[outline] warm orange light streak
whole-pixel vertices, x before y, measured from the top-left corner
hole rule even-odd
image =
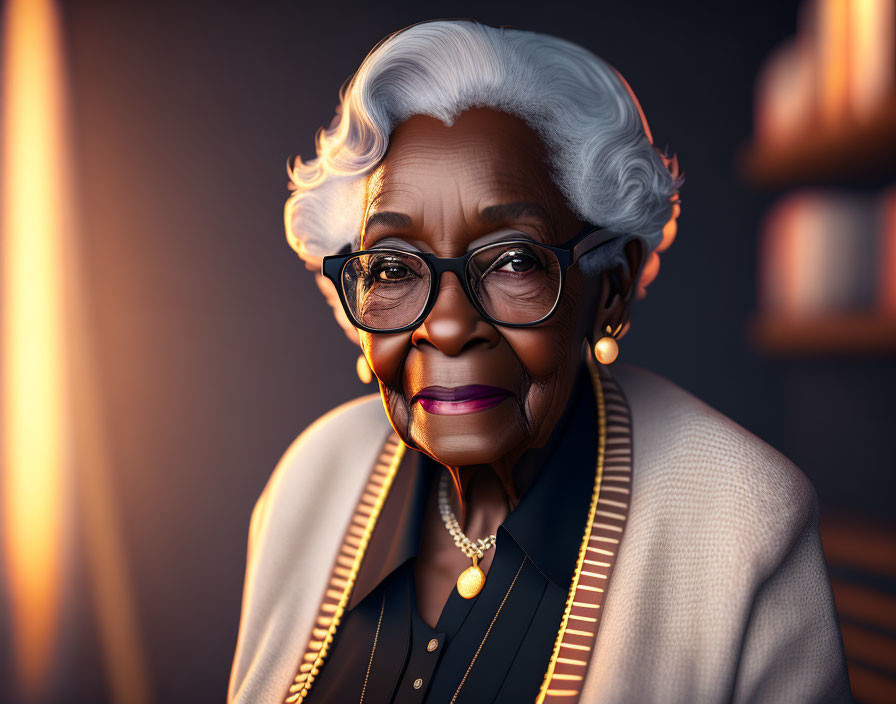
[[[842,123],[848,109],[849,69],[849,42],[850,0],[820,0],[819,9],[819,31],[816,40],[819,44],[820,96],[820,107],[823,124],[833,128]]]
[[[896,0],[853,0],[850,6],[851,16],[850,22],[851,34],[849,47],[850,93],[852,111],[859,117],[866,117],[872,114],[896,88]]]
[[[66,334],[70,342],[72,371],[71,380],[72,394],[77,411],[72,418],[74,453],[77,459],[78,479],[77,483],[81,528],[86,536],[86,557],[91,580],[99,634],[111,702],[118,704],[147,704],[153,700],[133,597],[134,592],[127,568],[129,561],[120,530],[117,509],[111,480],[114,468],[110,460],[109,445],[100,392],[100,380],[91,343],[92,322],[90,318],[83,256],[78,236],[65,241],[68,284]]]
[[[58,244],[65,231],[57,177],[62,146],[60,40],[55,9],[48,0],[11,0],[6,4],[3,44],[3,114],[2,221],[2,329],[2,481],[4,546],[12,612],[16,666],[23,695],[30,700],[40,698],[53,655],[54,635],[59,616],[62,567],[62,530],[67,517],[63,493],[67,449],[64,418],[65,391],[63,321],[63,263]]]
[[[82,256],[72,199],[71,165],[67,161],[64,77],[58,16],[52,0],[10,0],[6,6],[3,28],[3,92],[2,239],[0,279],[2,283],[0,342],[2,406],[2,519],[20,694],[24,701],[40,701],[62,687],[52,673],[54,637],[60,624],[60,589],[69,576],[73,543],[68,540],[78,506],[102,649],[111,701],[123,704],[145,704],[152,700],[120,531],[110,481],[112,473],[92,349]]]

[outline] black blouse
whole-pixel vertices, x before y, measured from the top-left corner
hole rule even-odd
[[[535,700],[545,674],[563,614],[592,493],[597,453],[597,411],[588,368],[582,363],[569,402],[548,443],[544,468],[520,503],[498,528],[494,558],[482,591],[470,601],[453,589],[434,629],[418,615],[413,572],[428,489],[442,467],[419,452],[402,463],[381,512],[330,654],[305,701],[312,702],[432,702],[517,703]]]

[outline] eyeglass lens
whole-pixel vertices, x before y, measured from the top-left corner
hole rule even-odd
[[[551,313],[560,294],[561,268],[556,256],[552,251],[533,243],[497,243],[480,249],[468,261],[466,275],[469,288],[483,310],[496,321],[513,324],[525,324],[537,322]],[[431,271],[422,258],[414,254],[372,250],[352,258],[343,269],[342,283],[346,301],[355,320],[368,328],[378,330],[398,329],[413,324],[425,310],[431,288]]]

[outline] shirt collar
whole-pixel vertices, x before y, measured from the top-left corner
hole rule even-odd
[[[424,454],[416,452],[406,452],[406,458],[399,467],[382,508],[357,575],[347,606],[351,610],[403,563],[417,554],[429,484],[436,473],[431,466],[424,466],[424,460],[431,462]]]
[[[597,410],[589,371],[584,361],[580,365],[569,401],[546,445],[544,468],[514,510],[507,517],[498,532],[499,545],[502,529],[514,540],[543,574],[557,586],[566,589],[572,579],[592,493],[597,453]],[[440,466],[421,452],[410,453],[400,467],[384,503],[357,576],[347,607],[350,611],[397,568],[417,554],[429,484],[438,473]]]
[[[593,490],[597,453],[597,410],[589,371],[584,361],[579,368],[574,386],[565,410],[546,445],[544,468],[522,499],[516,509],[507,516],[502,526],[550,581],[566,590],[573,576]]]

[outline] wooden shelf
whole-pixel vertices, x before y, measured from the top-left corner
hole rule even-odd
[[[896,174],[896,95],[880,107],[875,114],[860,122],[854,120],[845,123],[836,130],[825,130],[809,126],[792,142],[785,145],[752,144],[743,148],[738,156],[739,170],[752,185],[763,187],[777,188],[808,184],[835,184],[872,178],[889,178]]]
[[[831,314],[816,318],[807,318],[772,316],[760,314],[753,319],[749,331],[751,342],[759,349],[766,353],[803,355],[828,354],[896,354],[896,315],[888,316],[875,313],[845,313],[841,314]]]
[[[820,518],[819,531],[828,568],[846,656],[852,693],[856,700],[870,704],[896,701],[896,617],[896,523],[890,518],[851,511],[843,512],[834,508],[832,512],[823,508]]]

